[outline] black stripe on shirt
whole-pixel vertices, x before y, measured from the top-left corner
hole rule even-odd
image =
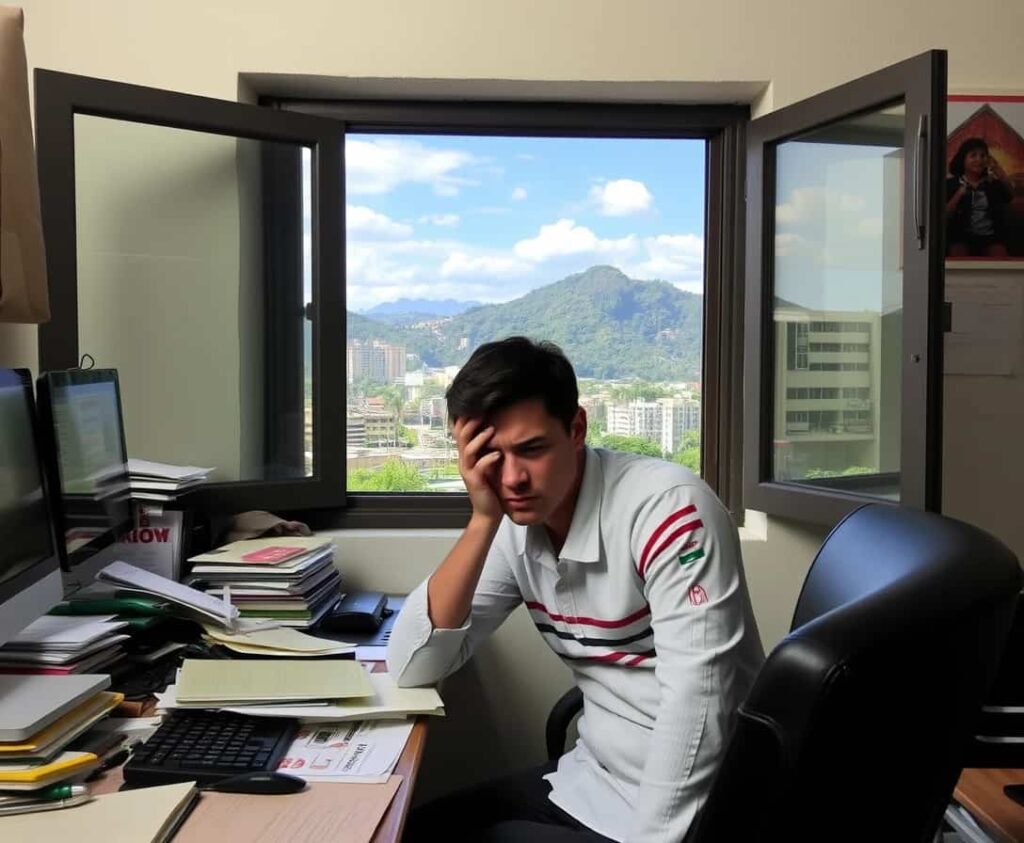
[[[549,624],[538,623],[534,624],[540,632],[553,634],[561,639],[574,641],[585,646],[615,647],[633,643],[651,636],[653,630],[649,627],[639,633],[623,638],[604,638],[578,637],[567,631],[560,630]]]

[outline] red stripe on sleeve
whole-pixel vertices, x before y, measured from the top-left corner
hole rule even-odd
[[[642,578],[646,578],[646,573],[650,563],[655,559],[669,546],[681,536],[700,528],[704,526],[701,519],[696,519],[681,526],[671,534],[665,540],[641,565],[639,572]]]
[[[645,545],[641,554],[638,568],[638,572],[642,574],[648,563],[648,554],[660,536],[674,523],[680,519],[696,512],[696,506],[691,504],[674,513],[664,520],[652,534]]]

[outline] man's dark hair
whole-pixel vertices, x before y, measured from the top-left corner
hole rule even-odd
[[[951,175],[958,178],[963,176],[965,168],[965,159],[968,153],[976,149],[982,149],[987,155],[989,151],[987,144],[982,138],[975,137],[965,139],[951,161],[949,167]]]
[[[515,336],[479,346],[458,373],[446,393],[449,418],[454,421],[458,417],[488,418],[506,407],[524,400],[540,399],[548,414],[561,421],[567,433],[578,408],[578,394],[576,378],[572,366],[559,347],[550,341],[536,343],[525,337]]]

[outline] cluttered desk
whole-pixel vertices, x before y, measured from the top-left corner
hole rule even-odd
[[[221,839],[320,840],[327,831],[345,827],[345,840],[398,840],[425,740],[425,717],[445,713],[435,688],[399,688],[383,668],[384,643],[401,600],[379,595],[343,595],[331,539],[308,534],[246,538],[189,555],[177,578],[122,559],[117,541],[132,529],[133,498],[170,503],[176,491],[202,482],[202,468],[131,463],[126,456],[116,372],[98,369],[48,373],[37,381],[38,413],[28,372],[0,369],[0,447],[7,476],[0,497],[0,839],[55,839],[148,841]]]

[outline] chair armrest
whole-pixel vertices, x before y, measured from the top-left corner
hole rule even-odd
[[[567,691],[553,706],[547,719],[546,728],[546,742],[548,761],[555,761],[565,752],[565,745],[569,726],[577,715],[583,710],[583,698],[580,689],[574,686]]]

